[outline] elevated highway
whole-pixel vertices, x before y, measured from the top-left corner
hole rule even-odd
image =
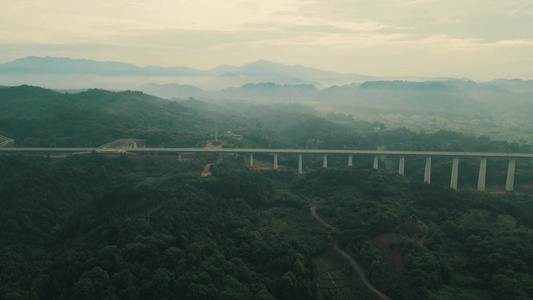
[[[328,154],[361,155],[383,155],[406,156],[433,156],[456,157],[476,157],[499,158],[533,158],[533,153],[505,153],[483,152],[454,152],[432,151],[398,151],[376,150],[346,150],[312,149],[273,149],[251,148],[99,148],[84,147],[74,148],[55,148],[44,147],[40,148],[34,147],[19,148],[9,147],[0,148],[0,153],[13,153],[17,152],[22,153],[81,153],[85,152],[110,153],[121,153],[125,152],[136,153],[187,153],[204,152],[227,153],[261,153],[282,154],[286,153],[293,154]]]
[[[432,151],[398,151],[376,150],[340,150],[318,149],[264,149],[254,148],[250,149],[242,148],[93,148],[89,147],[75,148],[26,148],[0,147],[0,153],[32,153],[36,154],[59,153],[87,153],[91,152],[102,153],[152,153],[169,154],[192,153],[244,153],[250,155],[250,166],[254,165],[253,155],[266,153],[273,154],[274,158],[274,169],[278,169],[278,156],[284,154],[298,154],[298,171],[301,175],[302,171],[303,154],[319,154],[323,155],[323,167],[327,168],[328,164],[327,161],[328,155],[348,155],[348,166],[352,165],[354,155],[374,155],[373,167],[377,169],[379,166],[379,156],[395,156],[399,157],[398,173],[403,176],[405,165],[404,160],[405,156],[416,156],[425,157],[426,162],[424,176],[424,182],[430,183],[431,179],[431,157],[453,157],[452,168],[450,183],[450,187],[457,189],[457,185],[459,158],[464,157],[476,157],[480,158],[480,166],[478,180],[478,190],[485,191],[485,185],[487,158],[505,158],[509,159],[509,163],[505,190],[512,191],[514,187],[514,179],[516,159],[529,159],[533,158],[533,153],[503,153],[481,152],[454,152]]]

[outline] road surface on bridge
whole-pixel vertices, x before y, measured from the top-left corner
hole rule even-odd
[[[433,151],[397,151],[393,150],[389,151],[385,150],[339,150],[317,149],[272,149],[250,148],[137,148],[133,149],[121,148],[31,148],[19,148],[0,148],[0,153],[78,153],[92,152],[103,153],[120,153],[124,152],[133,153],[182,153],[186,152],[195,153],[197,152],[202,153],[260,153],[285,154],[333,154],[356,155],[385,155],[408,156],[437,156],[470,157],[484,157],[488,158],[492,157],[505,158],[533,158],[533,153],[502,153],[480,152],[455,152]]]

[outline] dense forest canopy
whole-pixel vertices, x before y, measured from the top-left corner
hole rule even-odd
[[[91,145],[98,146],[122,138],[133,138],[146,139],[148,143],[155,145],[163,143],[173,145],[193,145],[197,143],[200,134],[205,132],[204,125],[208,123],[186,107],[177,103],[164,100],[135,91],[113,92],[95,89],[73,94],[66,94],[31,86],[0,88],[0,130],[3,135],[13,138],[18,145],[31,146],[48,146],[53,145],[58,147],[87,146]]]
[[[341,245],[347,248],[369,270],[368,274],[371,281],[394,299],[491,299],[527,299],[533,296],[531,287],[532,262],[529,254],[532,249],[532,225],[530,219],[533,201],[530,196],[493,196],[482,193],[464,191],[458,193],[449,188],[410,182],[398,176],[369,169],[352,170],[318,170],[294,181],[292,187],[295,193],[319,197],[318,211],[331,224],[337,227],[337,237]]]
[[[324,114],[307,105],[282,102],[266,104],[251,102],[212,99],[207,102],[195,99],[169,101],[134,91],[113,92],[95,89],[74,93],[63,93],[25,85],[26,86],[0,88],[0,134],[15,139],[16,145],[37,146],[57,146],[76,147],[89,145],[99,146],[121,138],[146,139],[148,146],[158,146],[162,144],[172,147],[194,146],[214,136],[215,124],[218,129],[218,136],[224,136],[228,131],[252,138],[241,140],[239,146],[256,147],[288,148],[370,149],[378,147],[394,150],[484,151],[521,152],[530,152],[531,148],[525,144],[491,143],[480,137],[466,136],[446,130],[429,133],[421,132],[415,133],[403,127],[388,129],[383,123],[362,121],[345,112],[330,112]],[[371,86],[382,86],[378,81]]]
[[[517,161],[516,181],[518,193],[483,193],[475,190],[480,159],[460,159],[459,192],[449,188],[451,158],[433,159],[431,185],[421,183],[424,159],[406,157],[405,178],[397,174],[397,157],[379,157],[379,169],[372,168],[372,157],[358,156],[349,168],[343,155],[330,155],[328,168],[322,168],[322,156],[304,156],[304,174],[297,174],[297,155],[279,155],[280,170],[272,170],[272,155],[255,155],[256,170],[250,168],[248,155],[190,154],[186,160],[171,155],[100,155],[95,152],[68,156],[0,154],[0,282],[0,299],[377,299],[342,256],[333,250],[334,242],[360,263],[372,285],[393,299],[531,299],[533,295],[533,235],[531,186],[533,165],[527,158]],[[504,142],[450,131],[415,132],[405,128],[388,129],[382,122],[364,122],[345,112],[323,114],[306,105],[289,103],[270,105],[234,101],[164,100],[135,91],[113,92],[95,89],[69,94],[28,86],[0,88],[0,134],[15,139],[15,146],[98,146],[120,138],[145,139],[148,146],[197,147],[212,146],[216,123],[219,147],[233,148],[372,149],[430,151],[532,152],[530,145]],[[501,192],[507,170],[508,160],[488,159],[487,186]],[[311,206],[331,227],[325,227],[310,214]],[[395,83],[385,89],[405,89],[405,85]],[[381,82],[365,88],[383,89]],[[441,90],[440,85],[429,85],[424,88]],[[210,170],[210,176],[200,176],[202,170]]]
[[[2,212],[1,259],[0,274],[2,278],[1,297],[8,299],[44,298],[49,299],[71,298],[84,299],[146,299],[205,298],[232,299],[316,298],[317,291],[310,256],[310,246],[305,239],[279,235],[290,230],[283,216],[293,210],[280,195],[275,195],[271,181],[265,174],[244,169],[230,162],[223,163],[213,170],[214,177],[200,178],[197,171],[205,158],[184,164],[146,157],[138,163],[122,156],[113,160],[95,154],[84,156],[74,156],[60,161],[38,158],[0,157],[2,172],[12,175],[2,177],[0,187]],[[276,202],[281,210],[286,205],[287,211],[261,212],[261,208]],[[315,248],[323,247],[323,242],[314,240]]]
[[[531,152],[530,145],[491,140],[483,136],[476,137],[452,131],[442,130],[431,133],[415,132],[405,128],[389,129],[381,122],[368,122],[354,119],[352,115],[343,113],[330,113],[323,115],[311,107],[300,104],[279,103],[271,105],[233,101],[214,101],[206,102],[191,98],[186,100],[168,101],[134,91],[114,92],[95,89],[74,93],[62,93],[30,86],[0,88],[0,134],[14,139],[15,146],[68,147],[97,147],[117,139],[130,138],[145,139],[147,147],[204,147],[207,140],[214,138],[215,127],[223,147],[229,148],[373,149],[427,151],[502,152]],[[471,158],[460,161],[459,185],[463,187],[476,187],[479,159]],[[488,160],[487,186],[501,186],[505,181],[507,163],[502,160]],[[432,182],[442,184],[449,182],[451,167],[451,160],[436,157],[433,162]],[[423,176],[424,159],[407,157],[406,162],[406,177],[419,181]],[[518,163],[516,183],[524,185],[530,183],[532,170],[530,161],[523,160]],[[304,169],[310,169],[322,166],[321,157],[305,157]],[[394,170],[398,158],[381,156],[380,167]],[[293,168],[297,168],[297,157],[281,157],[280,163]],[[330,166],[343,166],[346,158],[330,156]],[[377,81],[368,88],[386,87],[398,85],[404,87],[403,83],[385,84]],[[356,163],[363,166],[370,164],[370,158],[357,158]],[[244,138],[233,138],[234,133]]]
[[[321,286],[315,257],[327,254],[334,238],[362,264],[373,284],[394,299],[437,299],[459,295],[464,299],[523,299],[531,298],[533,237],[530,216],[533,212],[533,202],[529,196],[509,195],[492,195],[474,192],[456,192],[443,186],[412,183],[403,177],[382,171],[358,167],[316,170],[303,175],[285,171],[256,171],[245,167],[243,158],[228,156],[212,167],[212,177],[198,176],[204,164],[218,159],[209,154],[184,163],[148,156],[107,158],[97,154],[71,156],[60,160],[38,157],[0,156],[0,173],[1,214],[0,257],[1,297],[9,299],[45,298],[110,299],[182,298],[195,299],[315,299],[343,296]],[[318,213],[336,228],[335,232],[328,231],[312,218],[308,208],[316,205]],[[348,272],[355,282],[358,277]]]

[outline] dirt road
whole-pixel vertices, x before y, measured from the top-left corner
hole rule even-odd
[[[381,292],[377,289],[370,283],[366,277],[362,268],[350,255],[343,250],[339,248],[337,241],[335,241],[333,246],[336,251],[348,260],[348,261],[359,275],[365,286],[380,297],[381,299],[388,300],[392,300],[391,298]],[[316,207],[312,206],[310,209],[313,216],[321,223],[328,228],[332,228],[332,226],[320,218],[316,212]]]

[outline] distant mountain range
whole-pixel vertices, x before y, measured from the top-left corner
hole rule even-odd
[[[205,89],[236,87],[249,83],[255,83],[270,82],[278,84],[312,84],[319,87],[325,87],[335,84],[341,84],[380,79],[376,77],[356,74],[344,74],[310,68],[302,66],[292,66],[261,60],[238,67],[234,66],[224,65],[208,70],[199,70],[186,67],[167,67],[153,66],[141,67],[130,64],[110,61],[104,62],[82,59],[47,57],[36,57],[32,56],[15,60],[4,64],[0,64],[0,78],[5,79],[6,76],[25,76],[28,81],[39,77],[42,82],[19,82],[14,84],[6,80],[8,84],[14,85],[21,84],[31,84],[56,88],[80,88],[80,78],[86,79],[86,84],[99,83],[95,86],[85,86],[85,88],[98,87],[110,89],[114,88],[109,82],[110,77],[130,77],[124,81],[137,83],[155,81],[150,79],[157,78],[160,84],[165,83],[188,84],[195,83],[199,84]],[[46,78],[62,78],[63,82],[57,82],[52,87]],[[95,81],[95,77],[105,77]],[[26,75],[32,75],[28,79]],[[107,81],[107,86],[103,85]]]
[[[155,66],[141,67],[125,63],[109,61],[103,62],[84,59],[61,58],[51,57],[37,57],[32,56],[19,59],[0,65],[0,74],[48,74],[71,75],[88,75],[111,76],[193,76],[199,75],[200,71],[184,67],[173,67],[167,68]]]
[[[297,101],[352,101],[385,105],[407,102],[420,105],[428,101],[442,100],[449,104],[474,100],[482,102],[510,101],[527,103],[533,93],[533,80],[501,79],[478,83],[465,79],[443,78],[429,78],[421,82],[398,80],[385,80],[381,78],[356,74],[344,74],[299,66],[292,66],[261,60],[238,67],[234,66],[224,65],[208,70],[199,70],[186,67],[167,67],[153,66],[141,67],[131,64],[116,62],[104,62],[82,59],[47,57],[26,57],[0,65],[0,85],[9,86],[27,84],[62,90],[67,89],[77,91],[89,88],[99,88],[111,90],[138,90],[166,99],[192,97],[218,99]]]

